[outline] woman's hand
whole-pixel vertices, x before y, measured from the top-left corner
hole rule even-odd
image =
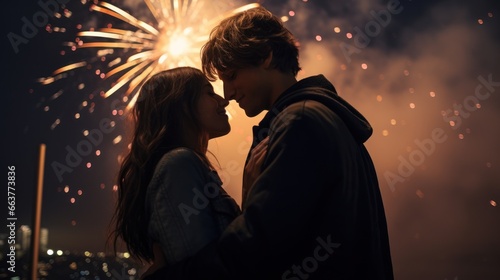
[[[243,180],[243,189],[249,191],[258,177],[260,176],[261,172],[261,167],[265,158],[267,151],[269,140],[269,136],[264,139],[250,152],[250,156],[247,164],[244,169]]]
[[[164,266],[165,266],[166,262],[163,252],[159,243],[154,243],[153,246],[153,256],[154,260],[151,266],[146,270],[144,274],[141,275],[140,280],[144,279],[148,276],[152,274],[156,271]]]

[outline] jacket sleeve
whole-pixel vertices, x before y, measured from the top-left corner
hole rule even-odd
[[[206,191],[212,186],[207,185],[207,169],[192,151],[185,149],[177,149],[166,154],[159,163],[148,190],[147,201],[151,216],[148,230],[153,241],[161,244],[167,263],[172,264],[191,256],[211,241],[215,240],[219,236],[217,227],[215,223],[213,210],[209,206],[209,202]]]

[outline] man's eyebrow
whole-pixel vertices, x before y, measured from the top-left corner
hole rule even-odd
[[[220,72],[219,77],[221,78],[230,79],[232,77],[236,70],[227,70],[223,72]]]
[[[225,74],[228,72],[218,72],[219,79],[220,78],[224,78],[228,75]]]

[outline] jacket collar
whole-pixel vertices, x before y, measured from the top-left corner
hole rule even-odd
[[[320,74],[320,75],[308,77],[301,80],[291,86],[287,89],[279,96],[275,102],[272,107],[264,117],[257,125],[252,127],[253,133],[253,138],[252,149],[261,141],[268,136],[270,125],[274,118],[282,111],[288,106],[295,102],[293,99],[287,98],[293,93],[308,87],[321,87],[326,89],[336,94],[336,91],[334,87],[324,76]]]

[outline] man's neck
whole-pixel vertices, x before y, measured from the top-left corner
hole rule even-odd
[[[297,83],[297,81],[296,77],[292,74],[285,74],[281,72],[277,73],[273,78],[274,87],[270,101],[270,105],[272,106],[283,92],[284,92],[289,88],[296,83]]]

